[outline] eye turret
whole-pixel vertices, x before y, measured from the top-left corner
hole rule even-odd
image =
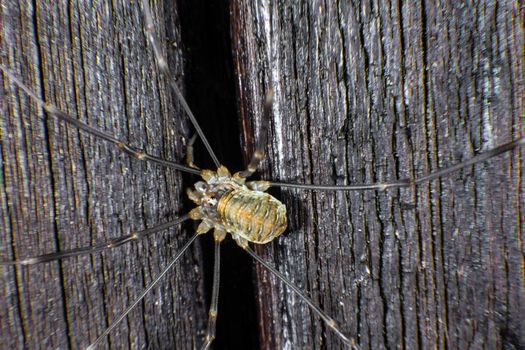
[[[196,182],[194,188],[199,192],[204,193],[208,190],[208,186],[205,182],[201,181],[197,181],[199,182]]]

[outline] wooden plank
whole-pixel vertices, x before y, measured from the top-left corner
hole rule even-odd
[[[491,7],[415,6],[411,4],[339,4],[339,9],[315,2],[292,5],[231,3],[231,32],[243,142],[245,157],[249,157],[254,129],[258,128],[263,97],[269,83],[277,92],[267,157],[263,165],[263,178],[330,184],[368,182],[422,174],[523,135],[523,14],[510,3]],[[284,190],[277,192],[288,207],[290,226],[288,233],[258,251],[312,295],[315,301],[338,321],[345,333],[356,337],[364,348],[488,347],[521,346],[525,343],[521,316],[524,312],[523,253],[523,174],[519,173],[521,150],[426,186],[398,191],[337,194]],[[178,173],[135,162],[115,149],[53,121],[43,122],[42,112],[4,78],[2,82],[2,219],[0,260],[88,244],[173,218],[182,211]],[[155,63],[142,33],[142,12],[138,4],[126,2],[82,8],[39,3],[37,9],[13,2],[2,8],[1,62],[19,73],[32,88],[71,113],[154,153],[181,160],[187,123],[155,69]],[[1,337],[8,348],[82,348],[95,338],[181,246],[191,233],[175,231],[111,253],[20,269],[2,269]],[[171,43],[172,67],[182,81],[181,49],[186,51],[190,96],[207,134],[211,134],[222,161],[235,171],[240,165],[227,143],[236,143],[237,137],[224,120],[233,113],[220,100],[231,99],[219,76],[209,76],[209,72],[229,69],[227,53],[211,56],[219,48],[200,52],[227,23],[208,19],[224,15],[224,9],[193,2],[172,10],[168,4],[155,6],[155,24],[168,26],[163,43]],[[194,348],[201,344],[206,318],[204,289],[201,253],[198,245],[169,278],[169,284],[149,297],[109,339],[111,347]],[[257,269],[261,348],[339,348],[342,344],[299,300],[267,274]],[[247,305],[237,276],[222,282],[217,348],[256,348]],[[232,244],[224,253],[223,279],[251,264]],[[199,165],[209,166],[201,149],[197,146]]]
[[[270,86],[276,93],[266,160],[263,164],[263,178],[302,183],[333,184],[367,183],[420,176],[524,135],[523,116],[525,91],[523,9],[513,2],[467,4],[398,2],[232,2],[232,39],[243,130],[260,129],[263,96]],[[284,189],[278,192],[288,209],[290,222],[287,234],[257,251],[310,294],[317,304],[334,317],[348,335],[355,337],[364,349],[401,348],[519,348],[525,346],[525,295],[522,233],[524,229],[523,148],[418,188],[377,192],[326,193]],[[261,268],[256,267],[262,349],[335,349],[343,346],[336,336],[292,293]]]
[[[0,260],[8,260],[92,244],[171,220],[183,214],[181,198],[185,198],[182,178],[178,172],[131,159],[114,147],[45,116],[40,108],[3,75],[1,79],[1,197]],[[2,4],[0,44],[1,61],[39,96],[90,125],[95,126],[153,154],[178,161],[182,161],[185,150],[183,142],[188,136],[187,119],[174,101],[164,78],[158,75],[152,52],[143,33],[143,14],[138,2],[87,2],[9,1]],[[169,233],[158,234],[138,244],[129,244],[109,252],[27,267],[1,268],[0,288],[2,292],[0,336],[3,348],[83,348],[93,341],[151,280],[190,237],[190,233],[175,226]],[[198,245],[188,253],[177,267],[131,314],[109,337],[105,347],[115,348],[163,347],[193,348],[200,344],[206,316],[200,250]],[[161,46],[169,46],[170,65],[179,78],[183,78],[179,21],[172,4],[154,4],[155,22],[161,34]]]

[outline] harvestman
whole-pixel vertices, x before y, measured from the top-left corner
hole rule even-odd
[[[345,335],[335,321],[322,310],[285,276],[254,253],[247,243],[266,244],[281,235],[286,229],[286,210],[283,204],[265,192],[270,187],[287,187],[310,190],[325,191],[373,190],[382,191],[391,188],[411,187],[427,182],[525,145],[525,136],[482,153],[466,161],[439,170],[415,179],[404,179],[388,182],[358,185],[340,186],[324,186],[264,181],[245,182],[247,178],[254,174],[264,156],[264,146],[267,140],[267,122],[271,113],[272,101],[271,90],[267,95],[263,114],[265,121],[256,144],[256,149],[247,168],[232,175],[219,161],[181,93],[162,53],[155,35],[152,16],[147,0],[142,0],[147,37],[153,49],[158,68],[166,76],[177,98],[191,121],[217,168],[217,172],[200,169],[193,165],[191,147],[188,147],[188,166],[165,160],[133,147],[110,135],[86,124],[61,111],[54,105],[43,101],[6,67],[0,65],[0,69],[22,90],[50,115],[85,132],[115,145],[120,150],[141,161],[149,161],[202,177],[205,181],[199,181],[188,192],[189,198],[198,205],[188,213],[173,221],[94,245],[56,252],[14,261],[0,262],[0,266],[31,265],[84,254],[89,254],[116,247],[179,224],[189,219],[201,221],[196,232],[180,251],[146,289],[111,324],[88,348],[95,348],[128,314],[176,263],[198,237],[214,228],[215,251],[212,295],[207,329],[202,349],[208,349],[215,338],[219,291],[220,269],[220,244],[229,232],[239,246],[291,289],[325,322],[346,345],[356,349],[360,348],[354,339]]]

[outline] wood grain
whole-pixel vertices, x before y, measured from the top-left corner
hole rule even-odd
[[[185,186],[179,173],[131,159],[114,147],[45,116],[40,108],[4,76],[1,85],[2,116],[1,260],[9,260],[88,245],[168,221],[181,215]],[[153,154],[175,160],[184,159],[183,139],[188,136],[187,122],[170,94],[165,79],[158,75],[154,59],[143,32],[142,8],[135,2],[38,2],[10,1],[2,4],[1,63],[8,67],[40,96],[70,114]],[[189,237],[189,233],[175,226],[169,233],[158,234],[138,244],[124,246],[109,252],[27,267],[1,269],[1,348],[59,349],[86,348],[153,278]],[[183,260],[177,269],[151,293],[109,337],[106,348],[140,348],[146,345],[152,348],[192,348],[200,344],[204,327],[205,307],[200,249],[196,247]],[[182,77],[179,21],[172,7],[155,4],[154,9],[163,44],[170,43],[170,63],[176,76]]]
[[[417,177],[523,135],[524,90],[523,41],[523,8],[511,2],[463,4],[424,2],[305,2],[233,2],[231,24],[242,116],[250,128],[259,129],[261,104],[265,89],[275,89],[275,105],[270,130],[267,161],[263,163],[263,177],[298,183],[339,184],[367,183]],[[290,217],[289,233],[258,251],[309,293],[318,304],[338,321],[344,331],[357,339],[364,349],[403,348],[411,349],[520,348],[525,346],[525,295],[523,266],[523,149],[416,188],[384,192],[316,193],[287,189],[280,191]],[[261,349],[340,349],[342,344],[299,299],[257,266]]]
[[[525,87],[523,9],[511,2],[454,5],[450,3],[415,3],[241,2],[192,2],[154,4],[155,20],[178,82],[187,87],[189,100],[224,164],[237,171],[241,152],[229,144],[239,144],[246,160],[252,155],[253,135],[260,127],[264,94],[271,85],[276,94],[267,151],[260,178],[292,182],[332,184],[366,183],[422,175],[523,135]],[[289,229],[283,236],[257,251],[305,290],[365,349],[400,348],[525,348],[524,243],[523,150],[519,150],[432,183],[409,189],[380,192],[323,193],[294,190],[272,191],[288,206]],[[169,170],[137,162],[108,145],[48,118],[5,77],[1,77],[1,195],[0,260],[7,260],[86,245],[173,219],[186,211],[184,189],[195,180]],[[184,142],[193,132],[158,71],[142,30],[142,11],[136,2],[55,3],[12,1],[2,4],[0,59],[42,97],[75,116],[152,153],[174,160],[183,160]],[[177,229],[115,251],[24,268],[0,268],[0,348],[82,348],[93,341],[187,240],[191,231]],[[308,349],[341,349],[341,342],[287,289],[257,266],[253,282],[248,275],[251,263],[233,244],[225,243],[217,348]],[[106,348],[199,348],[205,327],[210,261],[197,244],[161,286],[155,290],[109,338]],[[256,285],[257,310],[249,308],[251,282]],[[209,160],[197,144],[198,165],[209,167]],[[229,127],[236,117],[238,109],[239,129]],[[248,321],[257,315],[257,326]]]

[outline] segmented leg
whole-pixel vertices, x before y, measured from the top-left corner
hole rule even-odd
[[[153,48],[155,58],[160,71],[167,77],[169,83],[181,105],[185,111],[208,152],[217,167],[219,167],[220,163],[211,146],[204,134],[194,115],[182,94],[170,70],[165,57],[161,51],[159,43],[155,35],[155,31],[152,14],[147,0],[142,0],[142,4],[144,12],[145,26],[146,35]]]
[[[525,146],[525,135],[515,140],[483,152],[478,155],[463,162],[439,169],[436,171],[415,179],[403,179],[387,182],[368,184],[346,185],[327,185],[305,184],[297,184],[281,182],[267,182],[270,186],[277,187],[283,187],[304,189],[326,191],[370,190],[385,190],[391,188],[397,188],[408,187],[428,182],[447,175],[451,173],[484,161],[512,150],[516,148]]]
[[[315,313],[324,321],[327,326],[331,328],[342,341],[349,347],[356,350],[360,350],[359,346],[356,342],[354,338],[350,338],[345,335],[337,324],[334,319],[329,316],[322,310],[291,281],[276,269],[261,258],[247,245],[243,246],[243,247],[248,253],[254,259],[273,274],[273,275],[279,279],[285,284],[303,300],[310,308]]]
[[[111,239],[108,241],[90,246],[82,247],[50,253],[28,258],[11,261],[0,261],[0,266],[21,265],[33,265],[76,256],[94,253],[115,248],[124,244],[141,239],[147,236],[167,229],[183,222],[189,218],[186,214],[178,219],[146,229]]]
[[[213,285],[211,301],[209,312],[207,328],[204,343],[201,349],[205,350],[209,349],[216,335],[216,324],[218,313],[219,288],[220,286],[220,243],[224,238],[224,234],[220,237],[216,234],[214,234],[215,238],[214,261]],[[217,233],[217,229],[215,232]]]
[[[271,113],[273,102],[273,92],[271,89],[266,95],[263,113],[263,120],[256,143],[254,153],[249,164],[248,165],[246,170],[240,172],[240,176],[247,178],[254,174],[257,169],[261,161],[264,157],[264,148],[267,144],[268,130],[268,125]]]
[[[91,344],[85,349],[89,350],[94,350],[109,334],[129,313],[145,296],[166,274],[178,261],[182,256],[188,249],[199,235],[199,233],[195,233],[192,237],[183,247],[181,250],[160,273],[144,290],[126,309],[125,311],[121,313],[101,335]]]
[[[50,115],[58,119],[59,120],[71,125],[80,130],[117,146],[119,150],[141,161],[148,161],[173,168],[181,171],[198,175],[201,174],[199,170],[186,166],[149,154],[142,150],[131,146],[123,141],[107,133],[97,129],[75,118],[59,109],[54,105],[44,101],[33,91],[28,87],[17,77],[1,64],[0,68],[9,78],[13,82],[36,102],[41,107]]]

